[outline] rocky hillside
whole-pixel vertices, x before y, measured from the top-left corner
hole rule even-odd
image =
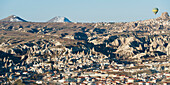
[[[139,63],[143,61],[165,61],[169,58],[170,54],[170,19],[168,13],[164,12],[162,16],[157,18],[143,21],[130,22],[110,23],[44,23],[22,22],[0,22],[0,49],[4,54],[10,56],[5,56],[1,55],[1,59],[15,57],[20,58],[20,61],[26,60],[30,56],[38,56],[44,58],[53,57],[63,55],[81,54],[86,55],[107,55],[110,62],[113,60],[119,63]]]

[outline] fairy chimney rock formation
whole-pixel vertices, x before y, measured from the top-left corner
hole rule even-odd
[[[168,12],[163,12],[160,18],[165,19],[169,19],[169,15]]]

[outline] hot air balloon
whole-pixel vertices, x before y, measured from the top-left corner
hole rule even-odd
[[[159,9],[157,8],[153,8],[152,12],[156,15]]]

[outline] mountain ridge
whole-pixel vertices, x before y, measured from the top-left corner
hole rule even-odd
[[[21,18],[22,17],[16,16],[16,15],[12,15],[0,20],[1,22],[32,22],[32,21],[27,21],[27,20]],[[52,19],[48,20],[47,22],[72,22],[72,21],[70,21],[67,17],[64,17],[64,16],[57,16],[52,18]],[[155,20],[160,20],[160,19],[163,19],[163,20],[169,20],[170,19],[168,12],[164,12],[162,14],[160,17],[154,18]],[[147,19],[147,20],[151,20],[151,19]],[[142,20],[142,21],[146,21],[146,20]],[[136,22],[136,21],[132,21],[132,22]],[[140,20],[141,21],[141,20]],[[98,22],[97,23],[98,23]]]
[[[61,16],[57,16],[53,18],[46,22],[71,22],[68,18]]]
[[[5,22],[29,22],[25,20],[20,17],[15,15],[12,15],[5,18],[0,20],[0,21]]]

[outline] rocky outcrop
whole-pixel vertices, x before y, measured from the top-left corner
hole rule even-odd
[[[160,18],[165,19],[170,19],[168,12],[166,12],[162,13],[162,15],[160,17]]]
[[[23,58],[20,60],[25,60],[26,57],[34,56],[45,57],[51,56],[52,57],[62,55],[72,55],[76,54],[78,55],[82,52],[83,55],[96,55],[103,54],[109,56],[110,62],[116,58],[119,63],[119,59],[125,61],[129,59],[135,59],[148,58],[154,57],[159,54],[160,59],[162,56],[166,56],[170,54],[169,49],[169,33],[170,27],[169,16],[167,12],[165,12],[160,17],[156,19],[152,19],[141,21],[131,22],[109,23],[42,23],[20,22],[11,23],[7,22],[0,22],[0,34],[2,35],[0,43],[0,50],[6,53],[17,56]],[[92,48],[94,48],[93,50],[92,52]]]

